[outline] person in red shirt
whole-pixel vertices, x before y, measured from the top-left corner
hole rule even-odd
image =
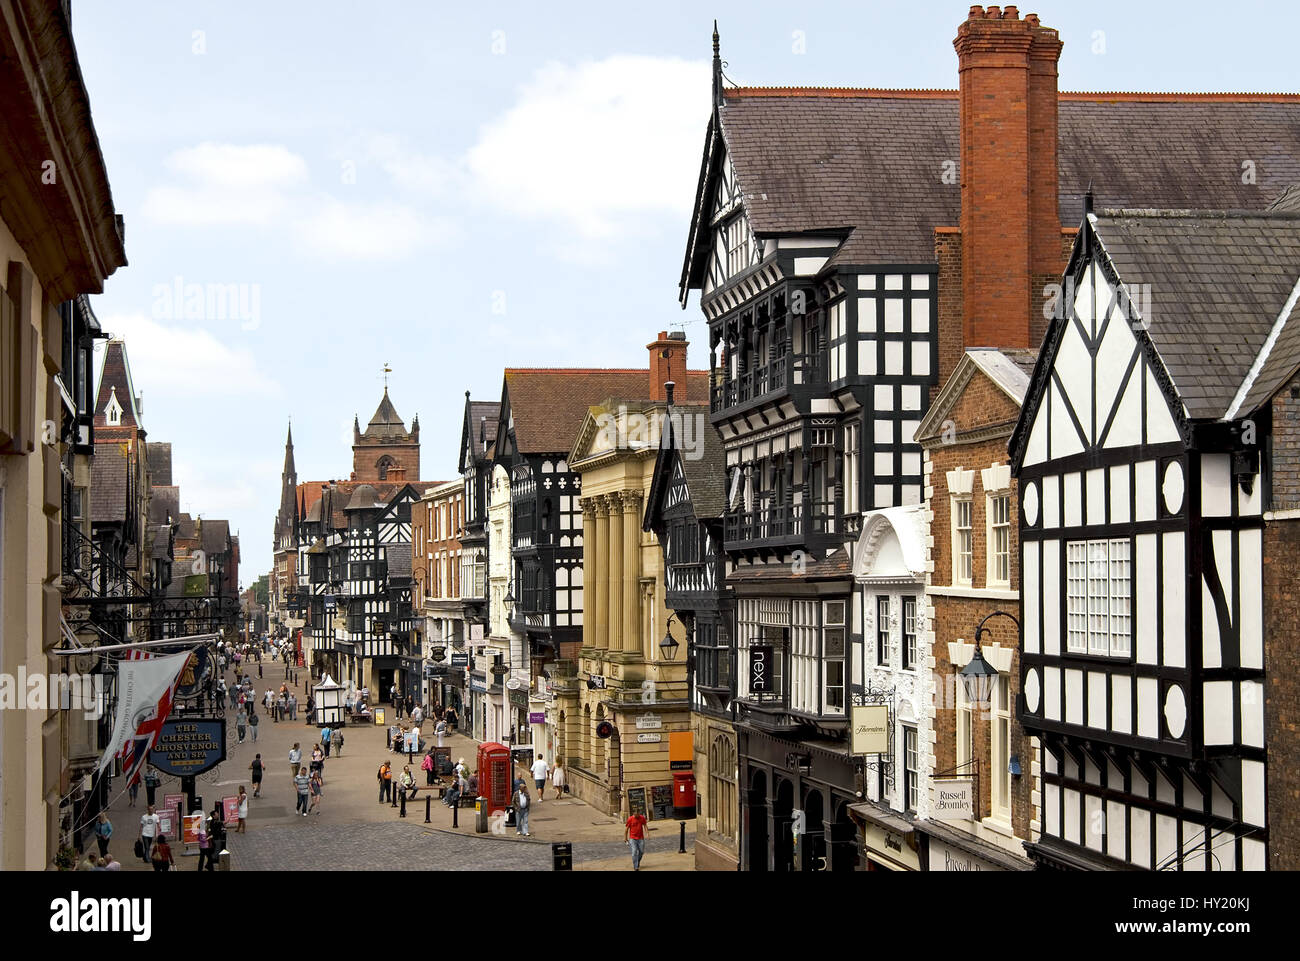
[[[634,872],[639,870],[640,864],[644,851],[645,840],[644,833],[644,827],[648,819],[642,814],[632,814],[627,819],[625,825],[625,839],[630,847]]]

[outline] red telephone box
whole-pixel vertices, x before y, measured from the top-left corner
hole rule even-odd
[[[500,743],[486,742],[478,746],[477,763],[479,794],[486,799],[489,816],[497,811],[504,811],[508,807],[512,793],[512,767],[509,749]]]
[[[681,820],[692,819],[696,817],[696,783],[694,773],[689,771],[675,771],[673,775],[673,812],[675,818]]]

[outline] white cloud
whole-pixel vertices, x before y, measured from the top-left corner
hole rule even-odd
[[[437,156],[424,154],[412,149],[399,137],[383,134],[369,134],[360,145],[359,151],[364,159],[377,165],[397,187],[430,197],[446,197],[464,180],[464,174],[455,164]]]
[[[143,391],[147,412],[150,396],[157,396],[170,406],[185,407],[197,398],[229,399],[232,395],[275,396],[282,392],[282,384],[258,369],[256,357],[251,351],[235,348],[203,327],[162,324],[141,313],[101,315],[101,325],[105,331],[125,340],[134,383]]]
[[[694,192],[706,120],[709,73],[706,63],[618,54],[603,60],[570,66],[553,62],[542,68],[522,90],[518,104],[486,126],[465,160],[483,199],[512,213],[557,220],[588,239],[602,239],[637,231],[637,221],[648,214],[688,215]]]
[[[451,230],[445,221],[422,217],[414,208],[390,203],[364,204],[345,203],[332,198],[324,198],[315,209],[296,224],[299,242],[308,249],[328,259],[349,259],[373,261],[401,259],[430,244],[445,239]]]
[[[206,142],[171,153],[164,162],[167,168],[190,182],[184,185],[166,184],[152,188],[144,198],[143,213],[148,220],[158,224],[192,227],[269,224],[283,215],[295,190],[308,182],[308,169],[302,158],[280,145],[237,145]]]

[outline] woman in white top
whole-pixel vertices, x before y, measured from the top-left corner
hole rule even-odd
[[[556,797],[561,797],[567,788],[567,784],[563,761],[557,758],[555,764],[552,774],[552,783]]]

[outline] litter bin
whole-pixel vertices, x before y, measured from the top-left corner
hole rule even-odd
[[[476,822],[475,831],[480,834],[488,833],[488,819],[487,798],[480,796],[475,799]]]
[[[572,844],[569,842],[557,842],[552,844],[553,871],[572,871]]]

